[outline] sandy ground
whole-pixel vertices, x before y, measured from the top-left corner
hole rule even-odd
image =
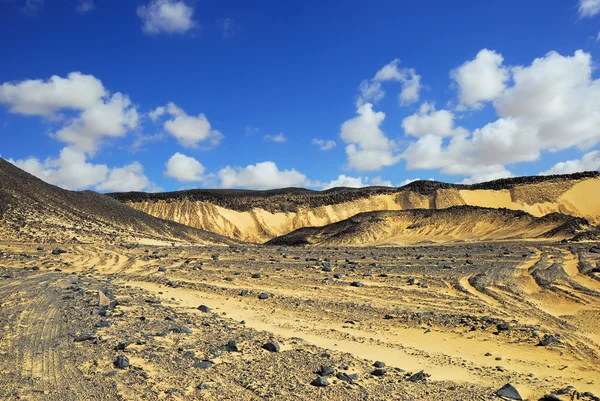
[[[0,399],[52,400],[113,399],[286,400],[492,400],[499,387],[511,382],[525,399],[536,400],[565,388],[559,399],[593,400],[600,392],[600,254],[589,252],[594,244],[571,244],[524,242],[381,248],[193,247],[166,246],[158,243],[129,246],[90,244],[60,244],[68,253],[53,255],[51,251],[60,246],[0,242]],[[333,368],[333,374],[324,376],[330,385],[322,387],[311,385],[322,365]],[[98,290],[102,290],[116,305],[98,316]],[[125,369],[114,368],[117,356],[127,356],[131,365]],[[270,352],[260,347],[271,340],[280,344],[280,352]],[[383,377],[374,375],[375,361],[385,362]],[[73,341],[84,332],[95,335],[87,341]],[[350,383],[341,378],[353,372],[359,376]],[[232,339],[237,344],[238,352],[224,346]],[[539,345],[550,334],[557,342]],[[430,376],[424,378],[411,376],[422,370]],[[200,304],[211,308],[208,314],[198,310]],[[120,342],[130,343],[124,350],[115,349]],[[268,299],[259,299],[260,293],[270,293]]]

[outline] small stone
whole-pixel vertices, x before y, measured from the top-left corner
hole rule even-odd
[[[272,296],[270,295],[272,294],[265,292],[261,293],[258,297],[258,299],[263,300],[267,299]]]
[[[239,352],[239,349],[235,340],[230,340],[224,347],[225,350],[229,352]]]
[[[189,328],[185,326],[178,326],[171,329],[171,332],[178,334],[191,334],[192,332],[193,331]]]
[[[259,273],[255,273],[251,275],[251,278],[256,279],[258,279],[262,277],[263,276]]]
[[[248,294],[248,290],[244,289],[242,291],[241,289],[240,296],[246,296]]]
[[[193,364],[195,365],[192,365],[196,368],[201,369],[207,369],[213,366],[215,364],[211,361],[209,360],[205,360],[203,361],[199,361]]]
[[[206,383],[202,383],[195,388],[200,391],[209,389],[210,387],[210,385]]]
[[[127,356],[121,355],[122,356],[118,356],[114,364],[117,369],[126,369],[131,365]]]
[[[495,392],[495,395],[508,399],[512,400],[523,401],[523,400],[517,389],[512,385],[512,384],[508,383]]]
[[[334,278],[339,279],[343,278],[343,274],[339,273],[337,273],[333,275]]]
[[[386,366],[387,365],[383,362],[381,361],[377,361],[372,365],[377,368],[382,368]]]
[[[555,336],[551,335],[547,335],[542,339],[540,340],[538,345],[543,346],[547,346],[554,343],[559,342],[559,341]]]
[[[358,380],[358,375],[356,374],[347,374],[343,372],[341,372],[336,375],[336,376],[338,379],[344,381],[348,383],[353,384],[355,380]]]
[[[351,282],[350,286],[357,287],[362,287],[365,285],[362,282],[358,281],[353,281],[355,282]]]
[[[166,272],[167,270],[167,268],[163,266],[162,266],[158,268],[158,271],[161,272]]]
[[[269,342],[268,342],[263,345],[262,348],[270,352],[278,352],[280,351],[280,347],[279,344],[273,341]]]
[[[329,386],[330,383],[329,382],[326,378],[321,376],[317,376],[311,383],[311,385],[318,387],[322,387]]]
[[[93,333],[82,333],[74,339],[75,342],[79,342],[95,340],[98,337]]]
[[[374,376],[380,377],[385,375],[386,374],[386,370],[378,368],[374,370],[370,373]]]
[[[204,305],[200,305],[197,309],[202,312],[206,313],[210,313],[211,312],[211,308],[207,307],[209,306]]]
[[[334,370],[332,367],[328,366],[322,365],[317,373],[321,376],[330,376],[334,374]]]

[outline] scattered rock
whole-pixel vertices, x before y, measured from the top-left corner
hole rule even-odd
[[[127,356],[121,355],[122,356],[118,356],[114,364],[117,369],[126,369],[131,365]]]
[[[99,300],[98,305],[100,307],[109,307],[111,304],[111,302],[109,298],[100,290],[98,290],[98,296]]]
[[[67,250],[63,248],[55,248],[52,252],[53,255],[60,255],[68,252],[67,251]]]
[[[209,306],[204,305],[200,305],[197,309],[202,312],[205,313],[209,313],[211,312],[211,308],[207,307]]]
[[[237,344],[236,341],[232,340],[231,340],[222,348],[226,351],[231,352],[239,352],[239,349]]]
[[[328,366],[322,365],[317,373],[321,376],[330,376],[334,374],[334,370],[332,367]]]
[[[265,292],[261,293],[258,297],[258,299],[263,300],[267,299],[272,296],[271,295],[271,294],[267,292]]]
[[[192,332],[193,331],[189,328],[185,326],[178,326],[171,329],[172,334],[173,333],[180,334],[191,334]]]
[[[96,339],[97,338],[96,334],[92,333],[82,333],[73,340],[76,342],[91,341]]]
[[[278,352],[280,351],[280,347],[279,344],[273,341],[269,342],[268,342],[263,345],[262,348],[270,352]]]
[[[263,276],[259,273],[255,273],[251,275],[251,278],[256,279],[258,279],[262,277]]]
[[[241,289],[240,296],[246,296],[248,294],[248,290],[244,289],[242,291]]]
[[[386,370],[377,368],[379,369],[376,369],[374,370],[370,373],[374,376],[380,377],[385,375],[386,374]]]
[[[551,335],[545,335],[539,342],[538,346],[547,346],[554,343],[559,342],[559,341],[555,336]]]
[[[424,381],[430,376],[422,370],[410,376],[407,380],[411,382],[415,382]]]
[[[330,383],[329,382],[326,378],[321,376],[317,376],[311,383],[311,385],[318,387],[322,387],[329,386]]]
[[[351,283],[350,286],[357,287],[362,287],[365,285],[361,282],[359,281],[355,281]]]
[[[377,361],[372,365],[377,368],[382,368],[386,366],[387,365],[383,362],[381,361]]]
[[[495,394],[499,397],[511,400],[523,401],[523,400],[517,389],[512,385],[512,384],[508,383],[495,392]]]
[[[338,379],[346,382],[352,384],[357,380],[358,380],[358,375],[356,374],[348,374],[341,372],[336,375],[336,376]]]
[[[193,367],[200,369],[207,369],[213,366],[214,364],[212,361],[208,360],[205,360],[194,363]]]

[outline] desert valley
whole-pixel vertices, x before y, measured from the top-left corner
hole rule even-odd
[[[600,400],[600,174],[596,172],[503,179],[475,185],[459,185],[420,180],[401,187],[335,188],[323,191],[290,188],[268,191],[230,190],[195,190],[164,193],[119,193],[73,192],[49,185],[0,158],[0,400],[510,400]]]

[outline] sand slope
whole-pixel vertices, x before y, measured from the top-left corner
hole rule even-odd
[[[268,241],[269,245],[341,245],[352,246],[399,245],[426,242],[485,241],[514,239],[549,238],[557,239],[571,237],[576,232],[587,226],[587,222],[583,219],[556,213],[539,218],[524,212],[505,209],[496,209],[467,206],[458,206],[439,210],[384,211],[361,213],[343,221],[320,227],[307,227]]]
[[[539,177],[523,177],[493,181],[469,186],[427,181],[418,181],[401,188],[375,187],[365,188],[336,188],[321,192],[295,188],[267,191],[213,190],[196,190],[157,194],[133,193],[108,194],[128,205],[152,215],[241,240],[260,243],[304,227],[321,226],[344,220],[358,213],[383,210],[440,209],[463,205],[521,210],[538,217],[555,212],[586,218],[592,224],[600,224],[600,176],[597,171],[570,175]]]

